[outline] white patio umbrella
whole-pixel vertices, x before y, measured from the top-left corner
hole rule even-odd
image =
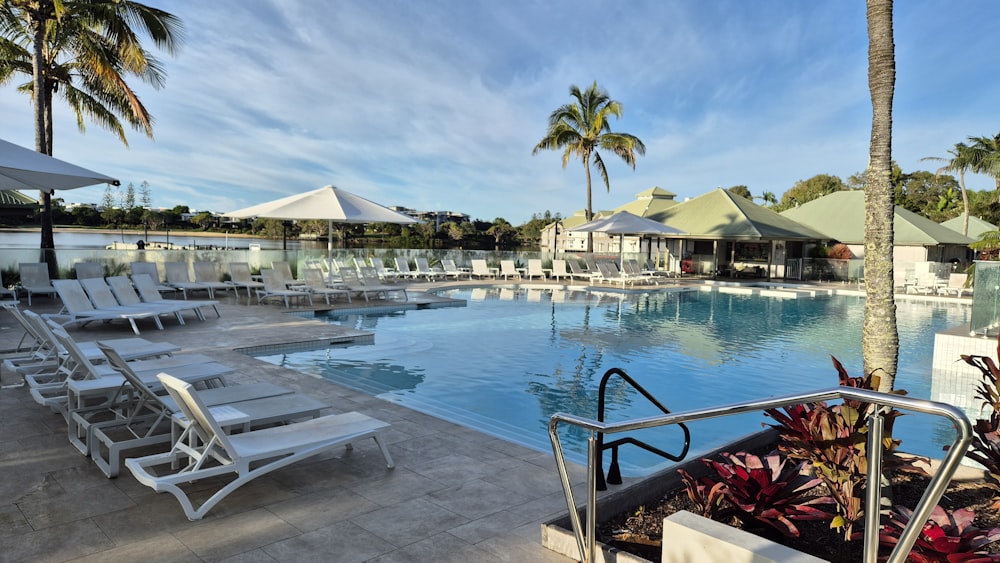
[[[569,229],[569,231],[584,232],[604,232],[610,234],[618,234],[620,238],[620,260],[624,253],[623,240],[625,235],[672,235],[681,234],[685,232],[648,218],[641,217],[626,211],[621,211],[600,219],[596,219]]]
[[[354,224],[377,223],[412,224],[420,221],[387,208],[344,190],[329,185],[318,189],[294,195],[223,214],[230,217],[241,218],[261,217],[265,218],[291,220],[328,220],[329,227],[328,252],[332,254],[333,223],[347,223]]]
[[[20,146],[0,139],[0,189],[28,190],[32,189],[50,193],[56,190],[66,190],[103,183],[119,185],[119,180]]]

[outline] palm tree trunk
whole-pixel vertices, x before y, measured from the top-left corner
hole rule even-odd
[[[586,211],[586,217],[587,221],[591,221],[593,218],[592,201],[592,192],[591,173],[589,164],[590,156],[589,152],[584,154],[583,161],[585,169],[586,181],[587,202]],[[593,253],[593,232],[587,232],[587,240],[586,253]]]
[[[36,150],[44,154],[51,155],[51,138],[50,107],[51,93],[48,88],[45,72],[45,31],[48,19],[53,9],[51,1],[41,0],[32,16],[33,50],[33,90],[32,94],[35,126]],[[50,192],[40,192],[42,207],[40,219],[40,260],[47,263],[50,275],[53,279],[57,277],[58,266],[55,261],[51,202],[52,196]]]
[[[964,179],[964,170],[960,170],[959,174],[960,178],[959,178],[963,204],[963,236],[968,236],[969,218],[969,201]]]
[[[869,39],[869,84],[873,111],[867,188],[865,192],[866,208],[865,239],[865,265],[866,299],[862,346],[865,373],[880,371],[881,380],[878,390],[887,391],[893,389],[898,359],[898,338],[893,290],[893,234],[894,192],[891,180],[892,106],[895,76],[892,9],[893,0],[867,0],[867,16]]]

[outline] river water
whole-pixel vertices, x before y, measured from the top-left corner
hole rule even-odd
[[[253,245],[259,245],[262,250],[282,250],[284,241],[264,238],[232,237],[217,233],[156,232],[150,234],[147,243],[168,243],[185,246],[212,247],[220,249],[246,249]],[[54,234],[55,248],[60,249],[83,249],[104,248],[115,243],[128,245],[132,249],[138,240],[145,240],[144,231],[129,230],[114,232],[94,232],[75,230],[57,230]],[[15,249],[37,249],[40,244],[40,234],[38,230],[0,230],[0,248]],[[290,240],[286,242],[288,250],[310,249],[326,249],[326,242]]]

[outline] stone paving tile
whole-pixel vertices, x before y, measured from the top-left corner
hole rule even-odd
[[[417,498],[404,502],[395,504],[351,519],[352,522],[398,547],[405,546],[469,521],[468,519],[441,507],[426,499]]]
[[[381,505],[386,506],[425,495],[445,488],[444,484],[422,476],[398,465],[395,469],[389,471],[385,478],[374,481],[348,484],[347,488]]]
[[[224,518],[207,518],[194,525],[172,532],[175,536],[197,555],[205,559],[218,559],[231,556],[269,545],[275,542],[299,535],[299,531],[267,510],[259,509]]]
[[[484,480],[477,479],[463,482],[457,486],[445,489],[428,494],[427,498],[436,504],[470,519],[474,519],[527,502],[533,498],[529,495],[508,489],[488,482]]]
[[[273,563],[279,560],[270,556],[262,549],[255,549],[250,551],[239,554],[229,557],[217,560],[216,563]],[[332,557],[327,559],[328,560],[332,559]]]
[[[0,546],[2,546],[2,561],[59,562],[109,549],[115,546],[90,519],[83,519],[33,532],[14,534],[0,533]]]
[[[367,561],[374,557],[394,550],[396,546],[373,534],[361,527],[350,522],[343,522],[336,525],[301,534],[295,537],[273,543],[262,548],[264,552],[279,561],[334,561],[346,563]]]
[[[502,561],[496,555],[481,549],[447,533],[442,533],[399,549],[385,555],[372,559],[369,563],[418,563],[431,562],[480,563],[490,563]]]
[[[134,506],[134,502],[111,485],[105,485],[48,495],[40,495],[17,502],[18,506],[25,515],[32,528],[38,530],[128,508]]]
[[[304,495],[297,498],[267,506],[269,510],[277,516],[302,531],[306,532],[330,526],[357,516],[380,509],[380,505],[352,491],[342,488]]]
[[[141,561],[145,563],[165,562],[178,563],[190,562],[194,563],[203,561],[175,537],[165,533],[149,539],[98,552],[78,559],[74,559],[74,563],[104,563],[112,561]]]

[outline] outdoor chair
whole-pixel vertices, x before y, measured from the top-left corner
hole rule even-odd
[[[10,295],[14,303],[18,302],[17,301],[17,292],[16,288],[8,288],[3,282],[2,278],[2,274],[0,274],[0,297],[6,295]]]
[[[61,326],[66,326],[78,323],[82,325],[95,321],[127,320],[135,334],[140,334],[135,318],[151,318],[161,331],[163,327],[156,313],[118,307],[111,309],[97,309],[91,302],[84,290],[80,280],[72,280],[56,280],[52,283],[64,305],[65,312],[50,316],[49,318],[60,319]]]
[[[415,259],[417,276],[421,276],[429,281],[433,281],[445,275],[443,271],[434,269],[430,267],[427,259],[425,258],[419,257]]]
[[[162,293],[174,293],[179,290],[171,286],[163,284],[160,275],[156,262],[132,262],[130,265],[130,271],[132,276],[140,275],[144,274],[149,276],[151,280],[155,283],[158,291]]]
[[[376,294],[381,294],[388,300],[390,293],[401,293],[404,301],[408,300],[406,288],[402,286],[395,286],[383,285],[375,272],[372,268],[363,267],[359,269],[361,282],[368,292],[379,292]]]
[[[193,281],[189,272],[189,265],[185,262],[166,262],[164,265],[166,273],[166,283],[182,293],[184,299],[188,299],[188,292],[201,291],[205,291],[211,299],[212,289],[204,284]]]
[[[304,297],[308,299],[310,307],[313,305],[312,294],[309,290],[302,290],[288,289],[284,278],[270,269],[262,269],[261,272],[264,288],[256,290],[257,300],[258,304],[262,304],[266,300],[272,298],[281,298],[284,302],[286,308],[290,308],[290,301],[293,297],[297,299]]]
[[[292,273],[290,263],[285,261],[272,261],[272,274],[276,275],[277,277],[286,288],[291,289],[304,289],[307,284],[303,281],[296,279]]]
[[[390,424],[356,412],[324,416],[301,422],[229,435],[224,432],[223,425],[248,418],[237,406],[221,413],[212,411],[192,385],[167,374],[162,374],[158,377],[170,395],[177,403],[190,425],[188,431],[197,442],[177,440],[168,453],[126,459],[125,465],[139,482],[159,492],[167,492],[176,496],[189,520],[199,520],[219,502],[231,493],[256,478],[291,464],[338,447],[352,448],[355,443],[372,437],[379,448],[388,468],[395,467],[383,437]],[[181,485],[221,475],[232,475],[236,477],[217,490],[196,508]]]
[[[569,278],[572,282],[572,278],[567,268],[566,259],[554,259],[552,263],[552,276],[557,282],[562,278]]]
[[[534,277],[538,277],[543,280],[547,279],[546,273],[543,271],[541,259],[529,259],[527,269],[526,276],[530,282]]]
[[[501,260],[500,265],[500,274],[505,281],[510,277],[516,279],[521,279],[521,273],[517,269],[514,260]]]
[[[464,276],[471,280],[472,274],[469,272],[458,268],[453,259],[442,259],[441,262],[444,274],[447,277],[456,279],[460,279]]]
[[[151,318],[158,327],[161,331],[163,326],[158,317],[163,314],[177,314],[173,311],[167,311],[160,306],[141,302],[128,305],[121,303],[115,296],[107,282],[102,278],[86,278],[78,281],[96,309],[107,311],[117,311],[132,314],[131,320],[139,318]]]
[[[21,287],[26,291],[28,299],[29,306],[32,306],[32,295],[37,294],[53,296],[58,293],[51,282],[48,271],[48,265],[45,263],[19,263],[19,270]]]
[[[951,273],[949,276],[948,284],[938,287],[938,295],[954,295],[959,298],[962,297],[965,292],[973,293],[973,289],[970,287],[966,287],[968,276],[967,274],[957,273]]]
[[[104,268],[102,264],[97,262],[79,262],[74,266],[77,279],[100,278],[104,278]]]
[[[121,456],[129,450],[159,444],[172,443],[180,438],[179,428],[187,421],[174,415],[182,415],[175,401],[167,395],[158,394],[154,389],[163,389],[157,380],[155,387],[148,384],[113,349],[98,343],[108,360],[109,365],[125,379],[134,397],[130,403],[117,408],[112,419],[89,424],[86,428],[90,456],[107,477],[116,477],[119,473]],[[209,408],[225,405],[235,407],[248,416],[248,422],[239,421],[237,425],[246,429],[307,418],[314,418],[329,405],[303,394],[295,393],[290,389],[269,383],[255,383],[214,388],[201,391],[200,395]]]
[[[162,301],[154,303],[148,303],[143,301],[136,291],[131,280],[126,276],[112,276],[105,279],[113,295],[122,306],[135,307],[144,307],[150,310],[159,311],[159,315],[173,315],[180,325],[186,325],[182,313],[186,310],[198,310],[186,302],[176,301],[172,302]]]
[[[249,301],[252,295],[251,291],[264,288],[263,283],[253,279],[248,263],[244,262],[229,262],[228,267],[231,279],[225,282],[237,288],[237,297],[238,295],[238,288],[242,288],[246,289]]]
[[[212,300],[200,300],[186,301],[171,299],[165,299],[159,291],[155,282],[147,275],[143,274],[137,275],[133,274],[132,279],[133,286],[145,303],[158,304],[167,304],[183,308],[194,312],[199,320],[205,321],[205,318],[201,308],[211,306],[216,313],[218,317],[222,317],[217,306],[219,302]]]
[[[317,268],[304,268],[305,281],[310,292],[315,295],[322,295],[327,305],[329,305],[331,296],[344,295],[349,303],[351,302],[350,292],[348,289],[328,287],[322,271]]]
[[[215,291],[229,291],[234,289],[233,286],[222,281],[215,262],[205,261],[197,261],[193,263],[194,277],[195,282],[207,287],[210,300],[215,298]]]
[[[471,259],[472,269],[471,276],[480,279],[495,279],[497,274],[488,267],[487,261],[484,259]]]
[[[391,270],[386,268],[381,258],[375,257],[370,257],[369,261],[379,277],[383,281],[395,281],[399,276],[397,270]]]
[[[395,259],[397,273],[399,277],[414,280],[418,278],[421,275],[417,272],[410,270],[407,258],[397,257]]]
[[[600,276],[599,272],[583,270],[577,260],[567,259],[566,262],[569,265],[572,279],[580,279],[588,283],[592,283],[601,277]]]

